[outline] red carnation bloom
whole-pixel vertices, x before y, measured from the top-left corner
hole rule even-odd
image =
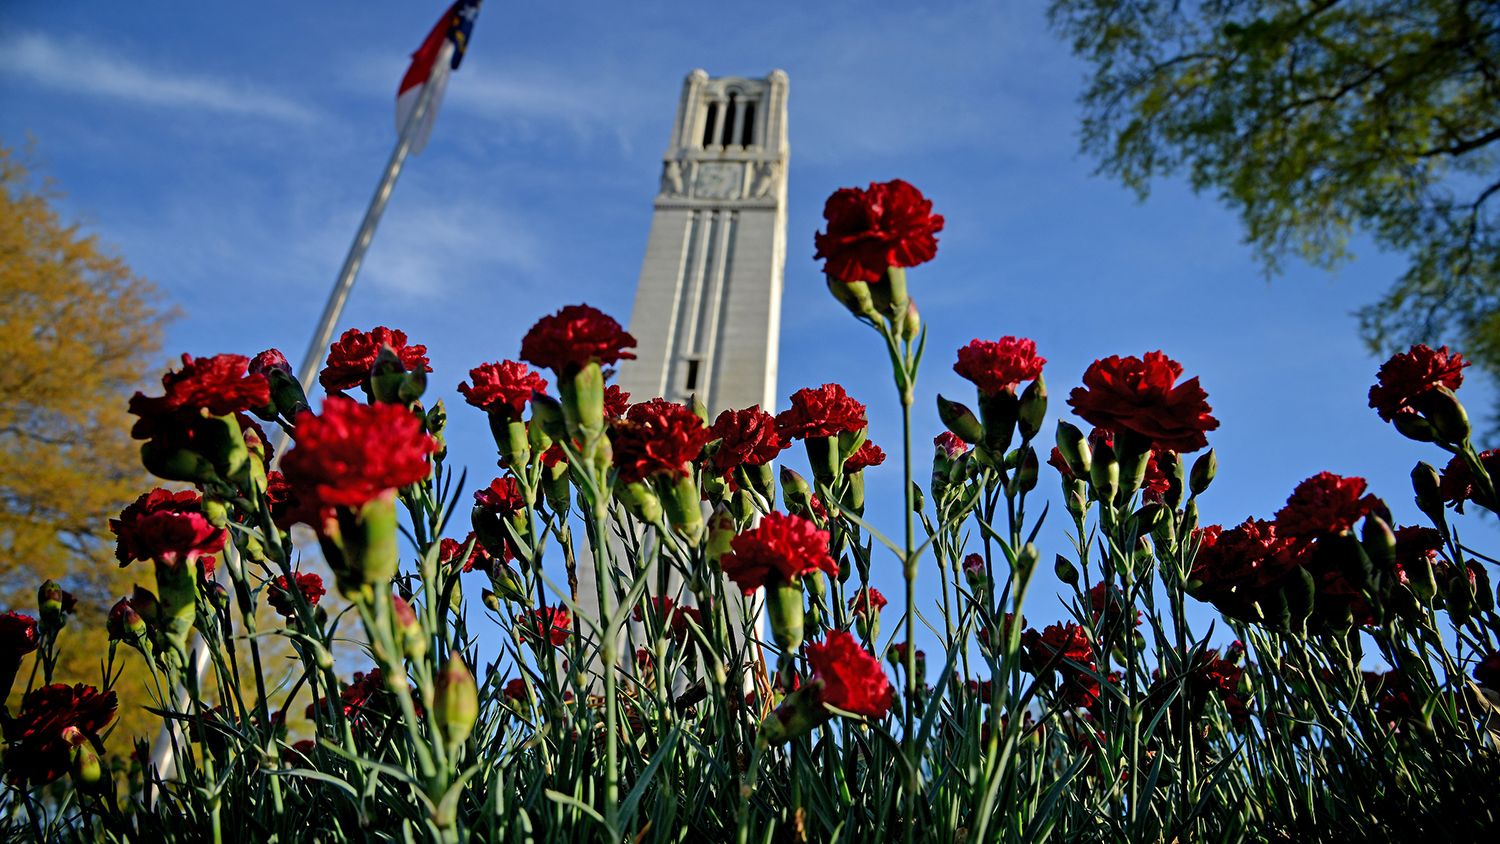
[[[277,612],[285,618],[292,618],[296,613],[296,602],[291,590],[288,578],[284,575],[274,578],[267,591],[267,602]],[[326,591],[321,577],[315,573],[293,574],[295,587],[310,605],[316,606]]]
[[[845,474],[853,474],[870,467],[881,465],[886,460],[886,453],[871,441],[866,440],[857,451],[845,461],[843,469]]]
[[[252,374],[259,374],[263,375],[272,370],[278,370],[289,375],[294,374],[290,364],[282,352],[275,348],[271,348],[261,352],[252,358],[248,366],[248,372]]]
[[[536,366],[551,369],[561,377],[569,377],[592,361],[606,366],[623,359],[634,359],[636,355],[625,350],[635,347],[636,341],[632,335],[624,331],[617,321],[588,305],[571,305],[539,320],[522,339],[521,358]]]
[[[302,498],[317,502],[321,506],[359,507],[386,492],[423,481],[430,472],[428,456],[439,449],[438,443],[423,430],[423,421],[402,405],[378,403],[365,405],[341,396],[331,396],[325,401],[321,415],[302,410],[295,420],[295,445],[282,460],[283,475]]]
[[[649,599],[652,617],[670,637],[679,642],[685,642],[690,635],[689,620],[702,626],[702,613],[696,608],[680,604],[667,597]],[[633,611],[634,620],[641,623],[646,622],[646,615],[638,605]]]
[[[604,395],[604,414],[606,418],[620,418],[625,416],[630,405],[630,393],[624,391],[617,385],[612,384],[605,387]]]
[[[520,419],[534,392],[546,392],[547,381],[522,363],[506,360],[498,363],[487,363],[470,370],[470,377],[474,382],[472,388],[467,381],[459,383],[458,390],[470,405],[510,420]]]
[[[623,481],[636,482],[657,474],[680,479],[688,474],[692,462],[698,458],[711,435],[700,418],[686,406],[660,398],[631,406],[624,420],[616,422],[609,428],[614,460]]]
[[[571,615],[567,610],[560,607],[547,607],[527,611],[515,619],[519,632],[529,642],[535,643],[546,641],[555,646],[564,645],[571,632]]]
[[[1211,601],[1249,589],[1254,590],[1277,584],[1297,565],[1298,558],[1293,540],[1279,534],[1278,525],[1264,520],[1249,519],[1228,531],[1215,524],[1198,532],[1199,544],[1189,579],[1200,581],[1203,585],[1197,594],[1202,599]],[[1239,595],[1253,601],[1254,595]]]
[[[520,702],[526,702],[528,698],[528,693],[525,679],[517,677],[507,681],[502,692],[503,697],[510,700]]]
[[[1120,617],[1128,608],[1125,602],[1123,594],[1116,588],[1105,582],[1101,581],[1088,591],[1088,597],[1092,617],[1096,624],[1101,620],[1106,613],[1113,619]],[[1140,626],[1143,620],[1141,612],[1137,610],[1135,614],[1134,626]]]
[[[54,684],[36,689],[25,695],[18,715],[6,725],[5,736],[8,745],[4,758],[8,780],[15,785],[24,782],[40,785],[55,781],[70,768],[70,749],[82,739],[98,745],[98,733],[110,723],[118,706],[115,692],[101,693],[95,686]]]
[[[12,658],[17,661],[22,657],[36,650],[39,645],[36,618],[16,612],[7,612],[0,615],[0,663]]]
[[[997,341],[986,341],[975,339],[957,351],[957,361],[953,368],[956,373],[975,384],[981,394],[1013,393],[1020,382],[1033,380],[1040,376],[1046,360],[1036,355],[1036,344],[1029,339],[1006,336]]]
[[[945,431],[934,437],[934,446],[943,451],[947,458],[951,460],[960,456],[969,450],[968,444],[951,432]]]
[[[1500,691],[1500,651],[1494,651],[1482,659],[1474,668],[1473,675],[1478,684],[1491,690]]]
[[[372,716],[387,718],[399,717],[398,704],[393,693],[389,689],[379,668],[373,668],[367,672],[354,672],[352,681],[340,692],[340,704],[345,716],[359,729],[374,726]],[[308,706],[308,717],[313,719],[318,703]],[[420,717],[424,712],[419,701],[414,701],[416,714]]]
[[[910,184],[899,179],[884,183],[871,183],[868,189],[842,188],[831,195],[825,204],[824,217],[828,224],[827,231],[815,234],[816,259],[825,259],[824,272],[831,278],[846,282],[877,282],[883,279],[888,266],[912,267],[934,259],[937,247],[935,234],[943,229],[944,217],[931,213],[932,203]]]
[[[841,385],[829,383],[817,388],[805,388],[797,391],[790,398],[790,407],[776,416],[777,433],[782,441],[787,442],[793,439],[836,436],[841,433],[858,431],[868,426],[865,405],[849,397]]]
[[[439,554],[439,567],[450,568],[472,543],[472,551],[464,561],[460,571],[467,573],[477,569],[483,572],[490,572],[493,559],[485,547],[477,541],[474,531],[470,531],[462,541],[449,538],[441,539]]]
[[[1048,458],[1047,463],[1052,466],[1066,479],[1073,479],[1073,473],[1066,460],[1058,447],[1053,446]]]
[[[320,384],[329,392],[361,386],[369,378],[382,348],[391,348],[405,370],[432,372],[425,345],[408,345],[407,335],[402,331],[379,326],[366,333],[353,328],[346,331],[331,345],[325,366],[319,377]]]
[[[1343,477],[1326,471],[1302,481],[1295,489],[1284,506],[1275,516],[1277,534],[1293,538],[1314,538],[1321,535],[1338,534],[1348,530],[1362,517],[1382,507],[1378,499],[1365,493],[1367,482],[1361,477]]]
[[[874,587],[859,589],[854,596],[850,598],[848,604],[851,611],[857,615],[866,615],[877,614],[887,606],[888,602],[881,592]]]
[[[773,512],[767,514],[756,527],[740,534],[731,541],[731,552],[719,560],[724,573],[747,594],[766,585],[774,578],[785,583],[794,583],[803,575],[821,570],[836,576],[839,568],[829,553],[829,533],[818,529],[811,521],[798,516]]]
[[[1377,375],[1378,383],[1369,389],[1369,407],[1376,409],[1382,420],[1391,421],[1397,413],[1412,411],[1411,403],[1439,385],[1455,391],[1461,386],[1463,379],[1462,369],[1470,364],[1457,353],[1450,355],[1445,345],[1435,350],[1423,344],[1412,346],[1408,352],[1395,355],[1381,366]]]
[[[194,359],[191,355],[182,354],[182,369],[167,372],[161,380],[166,393],[159,397],[148,397],[138,391],[129,401],[129,413],[140,417],[130,432],[135,439],[152,439],[163,417],[178,414],[224,416],[255,410],[263,410],[271,403],[269,382],[263,374],[246,372],[250,359],[240,355],[224,354]]]
[[[1033,661],[1038,665],[1044,664],[1060,653],[1059,658],[1082,664],[1092,664],[1094,653],[1085,629],[1071,621],[1066,623],[1049,625],[1039,634],[1033,629],[1022,634],[1022,643]]]
[[[1205,393],[1196,377],[1179,384],[1174,383],[1183,371],[1182,366],[1158,351],[1146,353],[1143,358],[1113,356],[1093,362],[1084,373],[1082,386],[1071,390],[1069,404],[1079,416],[1095,425],[1117,431],[1127,431],[1149,441],[1154,448],[1182,452],[1196,451],[1207,445],[1206,432],[1217,429],[1219,422],[1211,416]]]
[[[854,637],[846,631],[829,631],[824,642],[807,644],[806,650],[814,681],[822,684],[818,694],[821,702],[841,710],[874,718],[883,718],[891,705],[892,689],[879,661],[857,643]]]
[[[474,497],[477,506],[481,507],[498,517],[507,517],[524,508],[524,499],[521,494],[519,485],[515,477],[508,475],[492,480],[490,485],[475,492]]]
[[[1432,528],[1417,526],[1397,527],[1394,532],[1396,541],[1396,557],[1398,570],[1425,560],[1428,564],[1435,563],[1443,546],[1443,540],[1440,532]]]
[[[1462,502],[1475,500],[1479,493],[1475,485],[1475,479],[1468,465],[1460,455],[1455,455],[1443,469],[1440,476],[1439,491],[1446,503],[1454,505],[1462,512]],[[1494,483],[1500,483],[1500,448],[1480,452],[1478,456],[1482,465]]]
[[[193,490],[173,491],[157,489],[144,494],[122,511],[118,519],[109,520],[110,529],[117,537],[116,557],[123,568],[136,560],[152,559],[170,567],[192,563],[202,556],[216,554],[223,549],[228,537],[226,530],[214,527],[202,513],[200,495]]]
[[[1244,671],[1229,660],[1219,658],[1217,650],[1208,650],[1203,653],[1193,665],[1189,677],[1201,689],[1218,691],[1223,696],[1234,692]]]
[[[743,410],[727,410],[720,413],[707,433],[709,441],[719,440],[719,445],[712,458],[713,466],[717,474],[727,476],[738,466],[759,466],[770,462],[789,444],[782,441],[777,432],[776,419],[757,405]]]

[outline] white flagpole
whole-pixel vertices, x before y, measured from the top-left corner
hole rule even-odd
[[[303,358],[298,376],[305,392],[311,392],[324,349],[329,346],[338,321],[396,182],[410,153],[418,128],[432,105],[434,96],[442,87],[442,77],[449,72],[454,46],[451,41],[445,41],[417,101],[402,126],[396,143],[328,299],[311,342]],[[174,728],[170,723],[163,726],[152,747],[151,764],[160,780],[165,782],[176,774]],[[195,634],[187,667],[196,677],[200,689],[206,676],[210,659],[203,636]],[[173,706],[176,711],[184,711],[188,707],[187,688],[174,690]],[[278,459],[286,440],[285,430],[278,430],[272,448]],[[176,737],[179,742],[185,738],[178,729]]]

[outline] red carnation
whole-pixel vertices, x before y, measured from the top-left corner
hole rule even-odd
[[[1323,535],[1338,534],[1348,530],[1361,518],[1381,507],[1379,500],[1372,495],[1366,495],[1367,481],[1358,477],[1344,477],[1325,471],[1307,479],[1299,484],[1288,499],[1287,503],[1275,516],[1277,534],[1293,538],[1313,538]]]
[[[624,391],[617,385],[612,384],[605,387],[604,395],[604,414],[606,418],[620,418],[625,416],[630,405],[630,393]]]
[[[824,272],[831,278],[846,282],[877,282],[883,279],[889,266],[912,267],[934,259],[937,247],[935,234],[944,228],[943,216],[931,213],[932,203],[910,184],[899,179],[884,183],[871,183],[868,189],[842,188],[830,196],[823,209],[828,230],[815,235],[816,259],[825,259]]]
[[[934,437],[934,446],[943,451],[947,458],[951,460],[960,456],[968,450],[968,444],[951,432],[945,431]]]
[[[1096,625],[1107,613],[1112,620],[1117,619],[1129,609],[1120,590],[1102,580],[1088,591],[1088,596],[1091,615]],[[1141,611],[1135,610],[1134,626],[1140,626],[1143,621]]]
[[[343,390],[363,385],[370,376],[382,348],[389,348],[397,357],[406,371],[432,372],[425,345],[408,345],[407,335],[402,331],[379,326],[366,333],[353,328],[346,331],[331,345],[325,366],[319,377],[320,384],[328,391]]]
[[[1477,683],[1485,688],[1500,692],[1500,651],[1494,651],[1483,658],[1474,668],[1473,675]]]
[[[471,387],[467,381],[459,383],[458,389],[469,405],[508,419],[520,419],[534,392],[545,392],[548,382],[538,374],[522,363],[506,360],[498,363],[487,363],[470,370],[469,374],[475,385]]]
[[[854,432],[867,427],[866,406],[849,397],[841,385],[829,383],[817,388],[805,388],[797,391],[790,398],[790,407],[776,416],[777,432],[783,442],[799,438],[830,437],[846,432]]]
[[[728,410],[721,412],[707,432],[709,441],[718,440],[719,444],[712,458],[714,470],[720,475],[728,475],[738,466],[760,466],[770,462],[789,444],[782,441],[777,431],[775,418],[757,405],[743,410]]]
[[[271,348],[261,352],[251,359],[247,369],[249,373],[263,375],[272,370],[277,370],[289,375],[294,374],[290,364],[282,352],[275,348]]]
[[[631,406],[624,420],[618,420],[609,428],[614,461],[624,482],[633,482],[657,475],[680,478],[688,474],[692,462],[698,458],[711,435],[702,420],[686,406],[660,398]]]
[[[1435,563],[1443,546],[1443,540],[1440,532],[1432,528],[1417,526],[1397,527],[1394,532],[1396,543],[1396,559],[1399,570],[1425,561],[1429,564]]]
[[[1462,369],[1470,364],[1457,353],[1449,354],[1446,345],[1435,350],[1423,344],[1412,346],[1408,352],[1395,355],[1381,366],[1377,375],[1378,383],[1369,389],[1369,407],[1376,409],[1382,420],[1389,421],[1398,413],[1411,411],[1411,403],[1439,385],[1456,391],[1463,382]]]
[[[84,739],[98,747],[98,733],[110,723],[118,706],[115,692],[101,693],[95,686],[55,684],[35,689],[24,696],[19,714],[6,725],[5,736],[8,745],[4,758],[8,780],[15,785],[24,781],[37,785],[53,782],[69,769],[71,748]]]
[[[889,709],[892,698],[892,690],[880,662],[856,642],[854,637],[846,631],[829,631],[824,642],[807,644],[806,651],[814,682],[822,683],[818,695],[820,702],[844,711],[875,718],[882,718]]]
[[[163,417],[177,414],[223,416],[254,410],[264,410],[271,403],[269,382],[263,374],[248,372],[249,359],[240,355],[224,354],[194,359],[191,355],[182,354],[182,369],[167,372],[161,380],[166,393],[159,397],[148,397],[138,391],[129,401],[129,413],[140,417],[130,432],[135,439],[152,439]]]
[[[1182,452],[1192,452],[1207,446],[1206,432],[1217,429],[1219,423],[1209,414],[1211,410],[1197,376],[1180,384],[1174,383],[1183,371],[1182,366],[1158,351],[1146,353],[1143,358],[1113,356],[1093,362],[1084,373],[1082,386],[1071,390],[1069,404],[1079,416],[1093,424],[1118,432],[1127,431],[1149,441],[1154,448]]]
[[[191,564],[202,556],[216,554],[223,549],[228,537],[226,530],[214,527],[202,513],[201,496],[193,490],[173,491],[157,489],[144,494],[122,511],[119,518],[110,520],[109,526],[117,538],[116,558],[123,568],[136,560],[153,560],[168,566]]]
[[[1243,593],[1279,584],[1285,575],[1297,566],[1298,556],[1293,540],[1279,533],[1278,524],[1263,520],[1249,519],[1228,531],[1216,525],[1205,528],[1198,533],[1199,544],[1189,579],[1203,584],[1195,595],[1209,601],[1232,596],[1253,600],[1255,596]]]
[[[474,497],[477,506],[481,507],[495,516],[503,518],[508,517],[524,508],[524,502],[519,485],[515,477],[508,475],[492,480],[490,485],[475,492]]]
[[[668,597],[649,599],[648,604],[651,608],[651,616],[671,638],[679,642],[685,642],[690,635],[689,620],[701,626],[703,622],[701,612],[696,608],[679,603]],[[633,611],[634,621],[645,623],[646,615],[638,605]]]
[[[859,589],[854,596],[849,599],[848,604],[851,611],[857,615],[866,615],[877,614],[887,606],[888,601],[879,590],[873,587]]]
[[[871,441],[866,440],[857,451],[845,461],[843,471],[847,474],[853,474],[870,467],[881,465],[886,459],[886,453]]]
[[[1445,502],[1457,506],[1462,513],[1462,502],[1474,500],[1479,493],[1472,471],[1461,455],[1455,455],[1441,472],[1439,490]],[[1480,452],[1478,458],[1493,482],[1500,482],[1500,448]]]
[[[296,614],[296,603],[288,579],[284,574],[274,579],[267,590],[267,603],[283,617],[290,618]],[[321,577],[315,573],[294,574],[293,579],[296,590],[301,592],[307,603],[315,607],[326,592]]]
[[[0,663],[9,658],[17,660],[37,649],[39,642],[36,618],[16,612],[7,612],[0,615]]]
[[[1034,629],[1023,632],[1022,639],[1030,657],[1038,665],[1042,665],[1053,659],[1056,654],[1059,658],[1082,664],[1092,664],[1094,653],[1085,629],[1072,622],[1047,626],[1039,635]]]
[[[803,575],[821,571],[837,576],[838,566],[829,553],[829,533],[818,529],[812,522],[799,516],[773,512],[767,514],[756,527],[742,533],[731,540],[731,552],[720,559],[720,563],[725,575],[735,582],[747,595],[766,585],[774,578],[785,583],[794,583]]]
[[[561,377],[569,377],[592,361],[606,366],[623,359],[634,359],[636,355],[625,350],[636,346],[635,338],[623,330],[617,321],[589,305],[571,305],[563,308],[555,314],[541,318],[522,339],[521,358],[536,366],[551,369]]]
[[[545,641],[556,647],[564,644],[571,632],[571,615],[567,610],[560,607],[545,607],[540,609],[529,610],[516,619],[517,628],[525,640],[535,643]]]
[[[423,430],[423,421],[402,405],[378,403],[365,405],[341,396],[331,396],[325,401],[321,415],[303,410],[295,420],[295,446],[283,458],[282,471],[299,496],[318,502],[322,506],[359,507],[386,492],[420,482],[431,472],[427,456],[439,449],[438,443]]]
[[[461,571],[467,573],[476,569],[488,573],[491,569],[492,557],[482,544],[477,541],[475,534],[472,530],[462,541],[449,538],[442,539],[440,543],[439,566],[450,569],[464,552],[464,550],[472,545],[472,550],[463,563]]]
[[[981,394],[1014,393],[1015,387],[1022,381],[1031,381],[1040,376],[1046,360],[1036,355],[1036,344],[1029,339],[1006,336],[997,341],[972,340],[967,346],[958,349],[954,371],[977,386]]]

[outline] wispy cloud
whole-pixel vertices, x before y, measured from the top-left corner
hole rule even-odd
[[[62,41],[40,33],[0,34],[0,73],[22,77],[51,89],[164,108],[176,108],[300,123],[312,121],[313,111],[288,98],[235,82],[178,71],[149,67],[120,55],[111,55],[94,43],[78,40]]]

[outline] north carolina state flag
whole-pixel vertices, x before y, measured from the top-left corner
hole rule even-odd
[[[449,8],[412,55],[412,62],[400,84],[397,97],[396,126],[399,133],[407,130],[407,123],[426,85],[433,86],[429,104],[418,124],[412,127],[411,154],[419,153],[427,143],[446,87],[449,71],[458,68],[465,53],[482,0],[457,0]]]

